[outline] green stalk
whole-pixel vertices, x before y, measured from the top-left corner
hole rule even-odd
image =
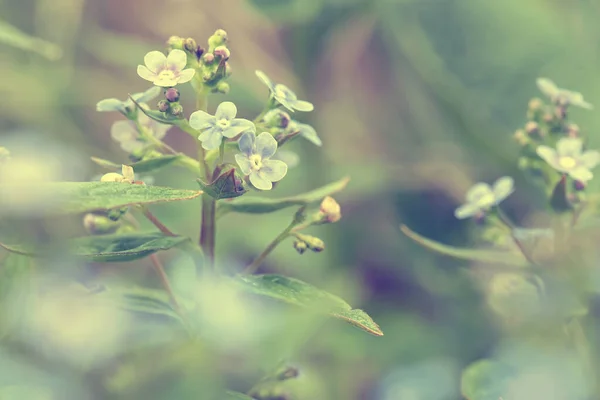
[[[277,236],[257,258],[249,265],[242,271],[242,274],[252,274],[256,272],[260,266],[271,252],[282,242],[288,237],[290,236],[290,233],[296,224],[296,221],[293,221],[286,229]]]

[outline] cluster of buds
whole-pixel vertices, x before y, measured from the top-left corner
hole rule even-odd
[[[338,203],[332,197],[328,196],[323,199],[317,212],[308,217],[304,214],[305,210],[304,208],[299,210],[295,217],[295,221],[302,224],[301,229],[311,226],[338,222],[341,218],[341,209]],[[325,245],[322,240],[314,236],[301,234],[294,232],[295,239],[293,246],[299,254],[303,254],[306,250],[310,250],[314,252],[320,252],[325,249]]]
[[[179,101],[180,99],[180,94],[179,90],[173,87],[171,87],[164,90],[165,99],[160,100],[157,105],[158,110],[163,113],[171,115],[175,117],[179,117],[183,116],[183,108]]]

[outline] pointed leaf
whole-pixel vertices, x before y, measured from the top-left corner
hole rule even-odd
[[[182,244],[190,239],[180,236],[167,236],[159,232],[151,232],[149,233],[135,233],[102,235],[76,238],[60,245],[43,247],[27,244],[6,244],[0,243],[1,247],[13,253],[34,257],[54,257],[62,255],[66,252],[74,257],[96,262],[121,262],[130,261],[145,257],[161,250],[167,250]]]
[[[383,336],[383,333],[378,325],[362,310],[354,309],[347,303],[339,297],[317,288],[309,284],[296,279],[282,276],[281,275],[263,275],[238,276],[236,280],[242,288],[256,294],[279,300],[289,304],[312,309],[321,313],[328,314],[336,318],[341,319],[367,332],[377,336]]]
[[[135,313],[164,316],[181,322],[182,321],[180,316],[171,304],[168,295],[165,291],[138,287],[130,288],[109,288],[97,294],[98,299],[105,300],[116,307],[129,312]]]
[[[493,264],[500,264],[518,267],[525,267],[529,265],[526,259],[521,254],[505,251],[473,249],[459,248],[443,244],[426,238],[409,229],[407,226],[403,225],[400,228],[403,233],[414,241],[431,250],[441,254],[460,259]]]
[[[147,204],[194,199],[200,195],[202,191],[182,190],[164,187],[110,182],[51,182],[28,187],[27,183],[21,184],[0,185],[0,205],[10,206],[13,197],[19,199],[23,197],[34,200],[42,198],[40,206],[53,213],[80,213],[118,208],[138,204]]]
[[[515,372],[513,368],[503,363],[488,359],[484,359],[475,362],[468,366],[463,372],[461,382],[461,391],[464,397],[468,400],[497,400],[503,398],[506,394],[510,382],[515,376]]]
[[[343,190],[347,185],[350,179],[346,177],[317,189],[303,194],[279,199],[273,199],[247,196],[228,202],[223,202],[219,204],[218,211],[219,216],[232,212],[258,214],[274,212],[288,207],[308,205],[321,200],[325,197]]]
[[[143,173],[152,172],[163,168],[177,161],[181,158],[179,155],[165,155],[140,161],[126,164],[134,169],[135,173]],[[92,161],[101,166],[110,170],[121,171],[121,164],[117,164],[107,160],[95,157],[91,157]]]

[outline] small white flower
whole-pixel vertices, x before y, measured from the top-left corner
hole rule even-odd
[[[269,89],[271,93],[271,97],[273,98],[283,106],[292,112],[296,110],[304,112],[311,112],[314,108],[313,104],[307,101],[299,100],[294,92],[286,86],[282,84],[277,84],[270,80],[264,72],[257,70],[255,72],[258,77]]]
[[[124,101],[119,100],[115,98],[110,98],[99,101],[96,106],[96,110],[99,112],[105,112],[118,111],[125,115],[129,112],[134,109],[134,104],[130,97]],[[157,97],[161,91],[161,87],[154,86],[143,92],[137,93],[130,96],[138,103],[146,103]]]
[[[111,128],[111,137],[120,144],[121,147],[125,152],[132,153],[142,150],[150,144],[148,143],[139,132],[136,124],[132,121],[118,121],[113,124]],[[138,121],[140,125],[144,130],[146,135],[151,135],[160,141],[164,138],[171,125],[162,124],[157,122],[146,116],[143,112],[139,112],[138,117]]]
[[[510,177],[506,176],[499,179],[491,186],[486,183],[477,183],[466,193],[466,203],[456,209],[455,214],[456,218],[463,219],[471,217],[489,209],[493,206],[498,204],[514,192],[514,180]]]
[[[253,122],[242,118],[234,118],[237,114],[237,108],[233,102],[222,102],[217,108],[214,116],[200,110],[190,114],[189,123],[191,127],[202,132],[197,138],[202,142],[203,149],[210,150],[218,148],[221,144],[223,138],[232,138],[246,131],[254,133],[256,129]]]
[[[593,109],[592,105],[584,100],[583,96],[581,93],[560,88],[552,81],[546,78],[538,78],[536,82],[540,91],[554,102],[565,101],[569,104],[589,110]]]
[[[287,166],[283,161],[271,159],[277,150],[277,142],[270,133],[264,132],[257,136],[253,133],[247,132],[239,139],[239,148],[242,153],[234,156],[243,173],[248,176],[253,186],[260,190],[268,190],[272,189],[272,183],[280,180],[287,174]]]
[[[538,146],[536,150],[537,154],[553,168],[559,172],[567,174],[574,179],[582,182],[586,182],[592,179],[593,175],[590,170],[597,166],[600,161],[600,152],[593,150],[582,152],[583,144],[581,138],[574,138],[566,137],[559,140],[556,144],[556,149],[543,145]]]
[[[187,56],[185,52],[178,49],[173,49],[166,57],[162,52],[156,51],[152,51],[146,54],[144,58],[145,66],[138,64],[137,71],[138,75],[144,79],[154,83],[156,86],[165,87],[172,87],[180,83],[184,83],[189,82],[193,77],[196,71],[192,68],[184,69],[187,63]]]

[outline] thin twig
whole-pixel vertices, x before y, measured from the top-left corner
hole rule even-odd
[[[515,226],[501,210],[499,207],[496,207],[497,213],[501,221],[509,228],[511,237],[516,246],[517,246],[522,254],[531,265],[538,265],[533,259],[525,248],[521,241],[514,235]]]
[[[248,275],[255,273],[270,253],[284,240],[289,236],[292,229],[295,224],[293,223],[289,226],[275,238],[259,256],[240,273]]]
[[[160,279],[161,283],[163,287],[167,293],[172,304],[175,308],[177,312],[181,313],[181,309],[179,303],[178,303],[174,294],[168,277],[161,262],[156,254],[151,254],[150,258],[153,264],[154,268],[158,275]]]
[[[175,234],[171,231],[161,222],[145,207],[143,209],[144,216],[151,222],[163,233],[168,236],[178,236]]]

